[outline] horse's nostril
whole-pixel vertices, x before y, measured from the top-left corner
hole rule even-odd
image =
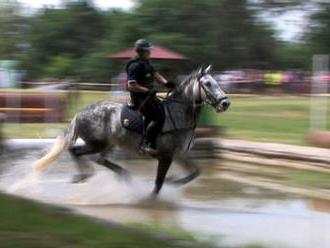
[[[230,106],[230,102],[228,101],[223,101],[222,104],[223,109],[225,109],[225,110]]]

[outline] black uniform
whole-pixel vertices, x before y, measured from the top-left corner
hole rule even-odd
[[[131,100],[133,104],[136,109],[140,109],[141,113],[144,115],[145,119],[144,126],[145,124],[146,137],[145,137],[154,149],[156,146],[156,140],[157,136],[161,130],[164,122],[164,112],[163,107],[161,103],[157,98],[153,96],[149,97],[149,94],[144,92],[130,92]],[[136,58],[129,61],[126,67],[127,71],[128,79],[128,83],[134,82],[151,90],[154,86],[154,76],[156,72],[154,68],[151,64],[149,60],[143,60]]]

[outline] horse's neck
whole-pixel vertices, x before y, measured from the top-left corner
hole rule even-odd
[[[201,110],[201,104],[196,102],[199,96],[196,96],[196,93],[194,89],[194,85],[193,83],[189,83],[185,88],[174,97],[174,99],[181,102],[182,104],[182,108],[184,108],[184,112],[190,120],[191,119],[197,121],[199,117]]]

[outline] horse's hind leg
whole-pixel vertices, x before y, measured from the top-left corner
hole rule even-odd
[[[200,175],[200,170],[196,164],[191,160],[183,157],[179,158],[178,157],[177,161],[182,168],[189,173],[188,175],[182,178],[175,178],[171,177],[167,179],[166,180],[167,183],[178,185],[183,185],[188,183],[193,180]]]
[[[79,171],[79,174],[74,176],[73,180],[72,181],[73,183],[77,183],[85,181],[94,174],[94,170],[92,166],[85,160],[81,158],[81,156],[100,152],[100,149],[96,146],[85,144],[87,145],[75,146],[74,146],[68,149],[72,157],[75,161],[77,163],[75,163]]]
[[[104,153],[101,153],[99,158],[95,162],[113,171],[125,179],[128,180],[130,179],[130,176],[128,171],[120,166],[107,159],[106,158]]]

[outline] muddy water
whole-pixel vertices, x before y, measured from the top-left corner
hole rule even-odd
[[[31,163],[41,152],[28,150],[5,152],[1,159],[1,168],[0,189],[6,192],[43,201],[64,205],[73,208],[81,213],[121,223],[141,223],[169,227],[179,227],[191,232],[199,239],[207,239],[231,246],[252,243],[262,244],[268,247],[311,247],[326,248],[330,247],[330,203],[317,200],[304,199],[291,195],[280,194],[275,192],[229,182],[220,179],[221,166],[209,161],[200,162],[204,169],[203,175],[196,181],[184,187],[178,188],[166,184],[159,201],[149,200],[149,194],[153,185],[153,177],[157,166],[153,161],[134,160],[120,162],[135,175],[130,183],[123,181],[111,172],[95,165],[96,174],[88,182],[81,184],[70,184],[71,179],[75,172],[75,168],[67,154],[61,160],[41,174],[36,175],[31,172]],[[184,173],[175,167],[169,173],[175,175]]]

